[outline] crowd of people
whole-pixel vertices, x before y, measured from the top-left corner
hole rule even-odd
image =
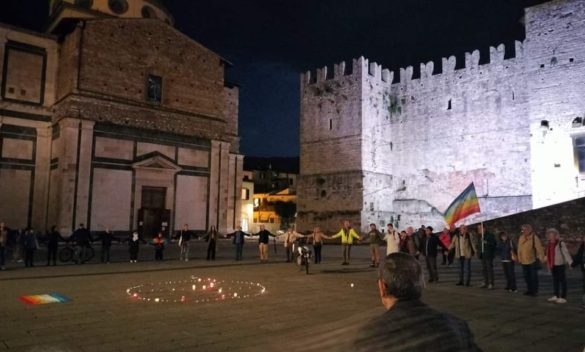
[[[442,257],[441,266],[458,265],[458,286],[471,287],[472,270],[471,263],[475,257],[481,262],[482,272],[481,288],[495,289],[494,262],[500,260],[505,280],[505,291],[518,292],[515,270],[515,265],[520,265],[526,285],[525,295],[536,296],[539,291],[538,269],[548,269],[552,275],[554,295],[547,300],[551,302],[562,304],[567,302],[567,268],[579,267],[583,275],[583,289],[585,293],[585,237],[573,256],[555,228],[547,229],[544,243],[529,224],[522,225],[518,239],[504,231],[495,235],[479,224],[473,234],[465,224],[455,228],[445,227],[438,235],[431,226],[422,226],[416,231],[410,226],[400,232],[392,224],[388,224],[385,230],[380,231],[374,223],[362,234],[351,226],[350,221],[343,221],[340,230],[336,233],[327,236],[318,226],[304,234],[296,232],[291,226],[281,235],[272,234],[261,224],[256,234],[245,233],[240,226],[232,233],[221,236],[213,225],[204,235],[190,231],[187,223],[169,239],[161,232],[148,241],[142,238],[138,231],[132,231],[127,238],[118,239],[108,227],[95,239],[83,223],[68,237],[61,236],[54,225],[43,238],[47,247],[47,265],[56,265],[59,241],[72,242],[79,248],[78,258],[85,258],[85,252],[96,242],[101,243],[101,262],[110,263],[112,242],[127,243],[130,263],[137,263],[141,245],[151,245],[154,249],[154,260],[163,261],[164,251],[172,239],[179,245],[179,261],[189,261],[191,241],[196,238],[203,238],[208,242],[206,260],[215,260],[217,244],[220,237],[230,238],[235,248],[235,261],[243,260],[243,250],[246,237],[257,236],[260,263],[268,263],[269,239],[279,237],[283,239],[287,262],[294,261],[293,246],[300,240],[313,247],[314,261],[317,265],[322,262],[322,247],[325,240],[339,240],[342,248],[342,265],[350,265],[352,245],[362,241],[369,243],[371,259],[370,267],[375,268],[380,265],[381,247],[386,246],[386,255],[399,252],[409,254],[426,265],[428,283],[439,283],[438,256]],[[0,268],[4,270],[9,249],[15,262],[24,262],[26,267],[34,266],[35,253],[39,246],[39,235],[33,228],[10,231],[4,223],[0,223]]]

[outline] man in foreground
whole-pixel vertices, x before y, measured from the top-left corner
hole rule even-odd
[[[417,260],[410,255],[403,253],[394,253],[387,256],[378,281],[378,285],[382,303],[386,311],[383,315],[372,320],[361,329],[354,343],[354,350],[361,351],[480,351],[473,340],[472,334],[465,322],[451,315],[437,311],[428,306],[420,300],[423,286],[422,270]]]

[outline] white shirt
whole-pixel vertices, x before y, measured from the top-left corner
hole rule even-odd
[[[387,233],[384,238],[384,239],[387,243],[386,251],[387,255],[394,253],[399,252],[400,240],[400,235],[395,231],[390,232],[392,233]]]

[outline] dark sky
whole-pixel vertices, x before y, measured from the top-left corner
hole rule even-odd
[[[164,2],[175,17],[178,29],[234,63],[226,78],[240,86],[240,118],[241,150],[245,155],[262,156],[297,156],[299,152],[299,72],[351,59],[362,55],[391,69],[412,65],[416,70],[420,62],[435,61],[435,67],[440,67],[440,57],[456,55],[459,61],[463,59],[464,52],[479,49],[486,52],[489,46],[524,39],[524,28],[520,22],[524,7],[544,2],[544,0],[168,0]],[[0,4],[0,22],[41,30],[48,10],[47,0],[3,0]]]

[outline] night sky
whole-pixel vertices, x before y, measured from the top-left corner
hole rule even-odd
[[[166,0],[164,2],[175,18],[178,29],[235,64],[227,73],[227,80],[240,85],[240,115],[241,153],[255,156],[297,156],[299,152],[299,72],[363,56],[392,70],[411,65],[417,70],[420,62],[435,61],[435,68],[440,67],[440,58],[455,54],[460,63],[465,51],[480,50],[486,54],[489,46],[505,42],[511,48],[513,40],[524,40],[524,29],[521,23],[523,7],[545,2],[544,0],[205,0]],[[48,0],[3,0],[0,4],[0,22],[42,31],[48,12]]]

